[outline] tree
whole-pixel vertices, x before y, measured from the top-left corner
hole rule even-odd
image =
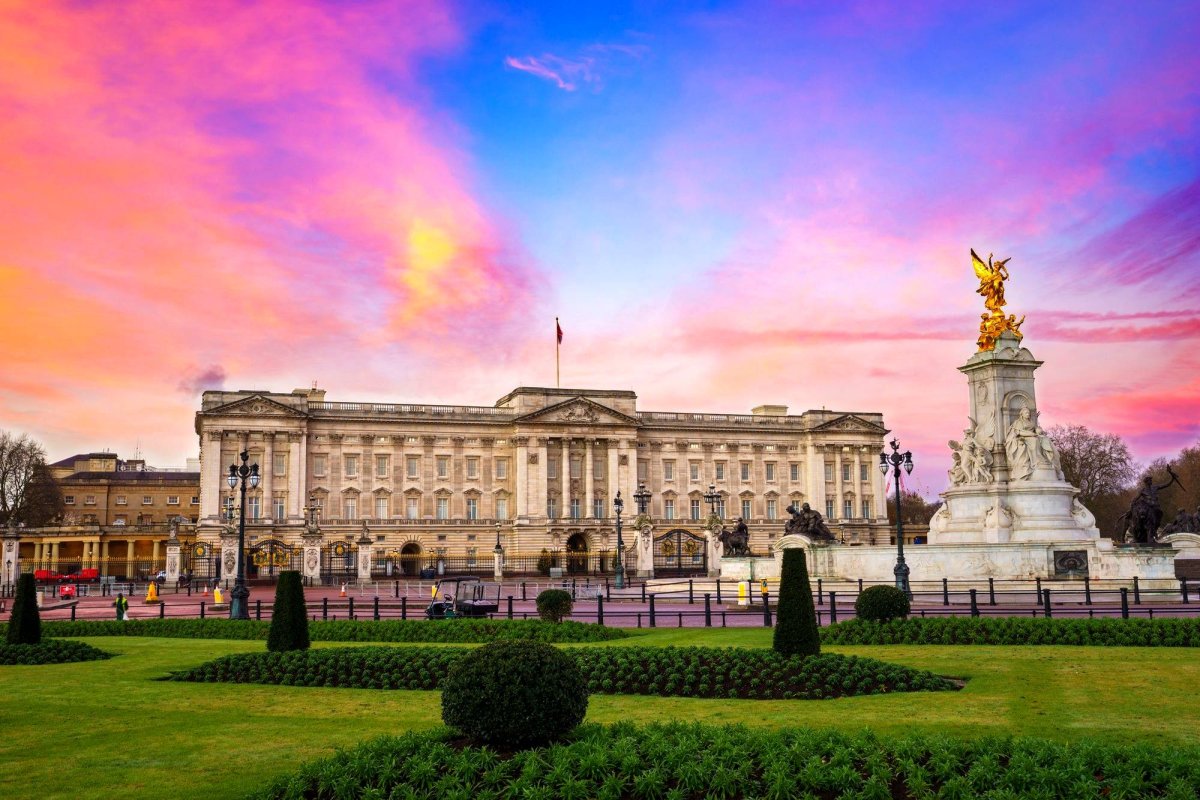
[[[310,645],[307,612],[300,572],[292,570],[281,572],[278,581],[267,645],[268,651],[277,652],[308,649]]]
[[[6,524],[10,521],[36,527],[46,525],[60,518],[65,510],[61,490],[47,467],[43,447],[26,434],[16,435],[0,430],[0,524]]]
[[[1136,465],[1126,443],[1118,435],[1097,433],[1081,425],[1053,426],[1047,432],[1058,450],[1065,480],[1080,490],[1079,499],[1094,515],[1102,535],[1113,539],[1119,534],[1118,518],[1129,508],[1129,488],[1136,476]]]
[[[941,505],[942,501],[927,502],[918,492],[911,490],[901,490],[901,511],[904,523],[909,524],[927,525]],[[891,524],[895,524],[895,498],[893,494],[888,498],[887,509],[888,519]]]
[[[801,548],[786,548],[783,552],[776,626],[773,641],[774,650],[784,656],[800,655],[805,656],[820,654],[820,636],[807,569],[805,551]]]

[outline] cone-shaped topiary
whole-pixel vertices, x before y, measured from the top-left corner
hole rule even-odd
[[[26,573],[21,575],[18,579],[16,593],[7,633],[7,642],[14,645],[25,644],[39,644],[41,640],[40,616],[37,602],[34,575]]]
[[[820,641],[819,628],[813,603],[804,550],[800,548],[786,548],[783,553],[776,626],[774,632],[773,644],[775,651],[785,656],[798,655],[817,655],[820,651]]]
[[[269,651],[277,652],[309,649],[310,643],[307,613],[300,573],[296,571],[283,571],[280,575],[277,587],[267,645]]]
[[[442,715],[445,723],[458,729],[476,741],[499,747],[518,748],[545,744],[571,731],[583,721],[588,705],[587,683],[574,657],[548,644],[537,642],[501,641],[471,650],[451,666],[442,684]]]

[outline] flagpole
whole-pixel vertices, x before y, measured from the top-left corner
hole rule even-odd
[[[556,388],[561,388],[560,383],[560,356],[561,340],[559,318],[556,317]]]

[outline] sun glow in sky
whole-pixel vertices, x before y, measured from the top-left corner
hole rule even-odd
[[[957,367],[971,355],[981,310],[967,249],[1010,258],[1009,311],[1027,315],[1025,344],[1042,360],[1037,394],[1044,424],[1077,423],[1126,436],[1144,461],[1200,439],[1200,8],[1193,2],[793,3],[189,2],[0,1],[0,429],[32,432],[55,458],[102,447],[130,454],[137,443],[152,463],[177,465],[198,449],[191,421],[203,388],[292,389],[318,381],[332,399],[489,404],[517,385],[553,385],[555,315],[563,320],[562,385],[637,390],[641,409],[745,412],[759,403],[878,412],[918,459],[918,486],[942,489],[950,439],[964,428],[968,396]]]

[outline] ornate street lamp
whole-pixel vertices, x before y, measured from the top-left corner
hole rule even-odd
[[[249,620],[248,604],[249,592],[245,579],[244,543],[245,537],[245,512],[247,483],[253,488],[257,488],[260,478],[258,464],[248,465],[249,453],[243,450],[240,454],[241,465],[231,464],[227,478],[229,487],[234,490],[240,485],[240,498],[237,564],[235,586],[231,592],[230,619],[240,619]]]
[[[625,582],[623,559],[622,521],[621,518],[624,506],[624,502],[621,497],[619,489],[613,501],[616,522],[617,550],[615,562],[615,585],[617,589],[625,589]]]
[[[894,439],[890,442],[893,453],[881,452],[879,466],[881,473],[886,474],[891,468],[896,488],[897,545],[898,549],[897,561],[894,571],[896,587],[904,592],[911,601],[912,597],[909,580],[910,570],[905,561],[903,527],[901,507],[900,471],[902,466],[907,474],[911,474],[913,467],[912,455],[910,451],[900,452],[898,441]]]
[[[649,500],[651,499],[651,493],[646,487],[644,482],[640,482],[638,490],[634,493],[634,497],[637,504],[639,516],[647,513]]]
[[[716,489],[715,484],[710,484],[708,492],[702,497],[710,506],[710,514],[715,515],[716,513],[716,506],[722,499],[720,494]]]

